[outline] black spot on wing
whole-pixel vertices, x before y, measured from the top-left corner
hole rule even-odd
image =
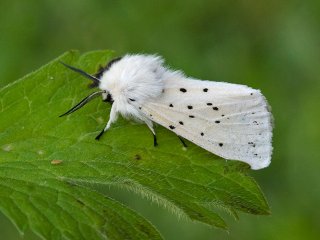
[[[213,110],[218,111],[220,109],[217,107],[213,107]]]
[[[208,88],[204,88],[203,91],[204,92],[208,92]]]
[[[195,118],[195,116],[193,115],[189,115],[189,118]]]
[[[223,143],[219,143],[219,146],[222,147],[223,145]]]
[[[180,126],[181,125],[183,125],[185,124],[181,121],[179,121]]]
[[[173,104],[170,104],[169,107],[173,107]]]
[[[176,128],[172,125],[170,125],[169,128],[173,130],[174,129]]]
[[[184,93],[188,91],[184,88],[180,88],[180,91]]]
[[[190,105],[186,107],[189,109],[193,109],[193,106]]]

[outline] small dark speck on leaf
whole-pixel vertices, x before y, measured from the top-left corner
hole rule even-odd
[[[223,170],[224,174],[228,174],[230,172],[230,168],[227,166],[225,166],[223,167],[224,171]]]
[[[80,204],[83,205],[85,205],[81,200],[77,199],[76,201]]]
[[[137,153],[134,157],[135,160],[141,160],[141,156],[138,154]]]
[[[66,181],[67,184],[72,187],[76,187],[78,185],[74,182],[70,181]]]
[[[194,213],[198,216],[196,217],[203,218],[204,216],[204,215],[200,213]]]

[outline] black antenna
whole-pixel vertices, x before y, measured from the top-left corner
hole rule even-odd
[[[95,92],[91,94],[82,100],[76,105],[69,110],[63,114],[58,117],[60,117],[70,114],[74,112],[82,107],[90,101],[96,97],[102,94],[103,93],[105,93],[105,91],[97,91],[99,92]]]
[[[100,80],[96,77],[87,73],[86,72],[82,70],[69,65],[61,61],[58,61],[66,67],[78,73],[87,78],[91,79],[93,81],[93,85],[96,86],[98,86],[100,82]]]

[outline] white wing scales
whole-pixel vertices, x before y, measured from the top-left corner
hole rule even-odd
[[[235,160],[239,160],[250,164],[252,169],[260,169],[266,167],[270,164],[272,149],[271,141],[272,137],[272,116],[268,109],[268,105],[264,97],[259,90],[255,90],[246,86],[220,82],[205,81],[183,78],[170,78],[165,80],[165,85],[164,92],[160,97],[141,106],[141,110],[152,120],[205,149],[226,159]]]

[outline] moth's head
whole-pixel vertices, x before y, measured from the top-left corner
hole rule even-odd
[[[105,67],[100,67],[99,71],[96,74],[92,75],[82,70],[69,65],[65,63],[60,61],[60,63],[64,65],[66,67],[74,71],[91,80],[93,82],[88,86],[91,88],[100,87],[101,91],[94,92],[85,98],[80,102],[68,111],[59,117],[64,116],[69,114],[79,109],[85,105],[87,103],[93,99],[98,96],[102,96],[103,101],[112,103],[113,101],[112,96],[108,90],[106,89],[102,89],[100,86],[100,80],[103,74],[104,74],[109,70],[112,65],[113,64],[121,59],[121,57],[120,57],[110,61]]]

